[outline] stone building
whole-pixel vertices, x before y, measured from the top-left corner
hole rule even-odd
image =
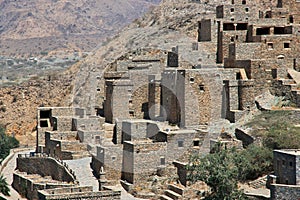
[[[101,181],[101,186],[117,184],[120,179],[125,186],[145,186],[150,177],[165,176],[167,171],[176,176],[182,185],[186,185],[186,163],[191,154],[208,153],[210,149],[210,143],[216,143],[222,129],[239,120],[255,106],[255,97],[269,89],[273,95],[284,96],[300,107],[300,91],[297,86],[300,82],[299,74],[300,70],[299,23],[299,2],[295,0],[260,1],[240,0],[212,0],[217,6],[214,14],[209,13],[194,26],[196,32],[193,44],[176,45],[171,51],[152,49],[139,49],[127,53],[105,68],[104,78],[97,78],[97,111],[94,115],[86,113],[85,109],[75,108],[38,108],[37,152],[44,152],[51,156],[63,159],[76,159],[91,154],[92,158],[91,167],[99,180],[106,172],[106,179]],[[278,195],[287,188],[294,188],[293,192],[297,192],[298,179],[286,174],[277,165],[276,172],[280,182],[273,184],[274,199],[282,199]],[[289,170],[287,174],[292,174],[298,157],[290,152],[277,151],[273,154],[279,159],[283,156]],[[60,195],[61,189],[40,191],[41,199],[52,198],[52,193]],[[198,55],[201,44],[215,50],[215,56],[210,53]],[[88,188],[72,188],[70,199],[82,194],[79,190],[90,192]],[[227,140],[223,138],[222,142],[231,145],[241,146],[241,143],[231,138]],[[191,62],[181,59],[188,54]],[[295,182],[295,186],[287,185]],[[199,1],[192,1],[196,3],[204,3]],[[291,161],[293,166],[289,166]],[[215,63],[211,64],[212,59]]]
[[[141,49],[136,51],[126,54],[115,61],[104,75],[105,79],[105,90],[106,92],[104,104],[104,113],[106,122],[114,123],[116,119],[139,118],[149,118],[149,107],[148,102],[149,96],[149,90],[148,79],[149,75],[159,75],[165,66],[168,55],[167,51],[147,49]]]
[[[274,150],[274,174],[276,178],[276,183],[270,184],[271,196],[272,200],[295,199],[300,199],[300,151],[296,149],[290,149],[288,150]]]
[[[276,183],[280,184],[295,185],[300,185],[300,151],[298,150],[274,150],[274,169],[275,175],[277,179]]]
[[[38,109],[38,122],[37,147],[37,152],[42,152],[46,153],[51,156],[66,160],[75,159],[90,156],[88,146],[89,143],[91,149],[95,144],[99,144],[103,138],[107,135],[112,135],[106,128],[105,124],[105,120],[103,117],[86,115],[85,113],[85,109],[73,108],[62,108],[42,107]]]
[[[48,131],[71,131],[72,129],[72,119],[73,117],[77,117],[81,118],[85,117],[85,110],[80,108],[60,107],[39,107],[37,110],[37,132],[36,151],[39,152],[43,152],[45,145],[45,132]]]
[[[253,105],[254,97],[260,95],[262,91],[270,89],[273,95],[284,96],[294,104],[299,106],[299,91],[296,87],[299,81],[294,74],[299,72],[298,62],[299,58],[299,24],[294,21],[300,15],[299,10],[295,10],[300,3],[295,0],[285,1],[279,0],[273,2],[257,1],[227,1],[223,4],[216,7],[216,15],[211,17],[211,19],[204,18],[198,22],[198,40],[200,43],[209,42],[216,45],[217,53],[216,63],[224,64],[224,69],[240,69],[241,71],[236,73],[236,79],[224,79],[226,93],[226,103],[230,103],[226,109],[226,118],[233,122],[239,119],[242,115],[243,111],[247,110]],[[266,6],[269,9],[265,10]]]

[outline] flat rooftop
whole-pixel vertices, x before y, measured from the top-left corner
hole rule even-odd
[[[281,150],[274,150],[274,152],[282,153],[291,155],[300,156],[300,149],[283,149]]]

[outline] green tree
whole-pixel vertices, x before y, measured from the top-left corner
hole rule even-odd
[[[245,149],[241,151],[236,151],[234,156],[233,157],[235,165],[238,167],[239,174],[238,177],[238,181],[253,180],[265,174],[267,174],[272,171],[273,167],[273,153],[271,149],[264,147],[258,146],[253,144],[251,145],[250,145]]]
[[[189,173],[188,174],[188,180],[193,183],[200,180],[205,182],[211,189],[211,193],[205,198],[208,200],[235,200],[239,199],[240,200],[247,199],[242,191],[238,190],[238,185],[239,169],[235,162],[235,158],[234,157],[236,154],[234,149],[222,149],[215,153],[208,155],[204,157],[194,156],[191,157],[189,164],[187,168]]]
[[[5,129],[4,127],[0,125],[0,160],[3,159],[9,155],[10,149],[15,148],[19,146],[19,141],[14,138],[15,137],[7,136],[5,133]]]
[[[8,182],[7,184],[5,177],[4,179],[3,175],[0,175],[0,193],[1,193],[6,196],[10,196],[10,190],[8,186]]]

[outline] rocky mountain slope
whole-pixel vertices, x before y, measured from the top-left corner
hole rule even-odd
[[[123,1],[117,0],[62,0],[40,0],[36,1],[24,0],[0,0],[0,50],[2,55],[14,55],[16,56],[32,54],[38,54],[44,51],[66,50],[83,51],[90,51],[97,46],[98,43],[108,36],[112,35],[118,31],[134,19],[140,16],[144,13],[152,6],[157,4],[161,0],[127,0]]]

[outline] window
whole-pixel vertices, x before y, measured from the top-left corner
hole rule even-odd
[[[272,78],[275,79],[277,78],[277,69],[275,68],[276,69],[272,69]]]
[[[289,42],[285,42],[284,44],[284,48],[290,48],[290,43]]]
[[[249,12],[249,8],[245,8],[245,11],[248,12]]]
[[[50,118],[51,116],[51,110],[40,110],[40,116],[41,120],[43,118]]]
[[[237,30],[247,30],[248,28],[248,23],[238,23],[236,27]]]
[[[99,88],[97,88],[97,91],[100,92],[102,90]]]
[[[48,121],[46,120],[40,120],[40,127],[44,128],[42,127],[48,127]]]
[[[199,85],[199,88],[200,92],[204,92],[205,90],[204,85]]]
[[[183,141],[184,140],[179,140],[178,143],[178,147],[183,147],[184,146]]]
[[[231,18],[231,21],[234,21],[234,18]]]
[[[282,160],[282,165],[285,166],[285,160]]]
[[[197,51],[198,49],[198,43],[192,43],[192,49],[193,51]]]
[[[285,34],[285,28],[283,27],[274,27],[274,34]]]
[[[166,158],[162,157],[160,159],[160,165],[165,165],[165,159]]]
[[[231,30],[235,30],[234,24],[232,23],[224,23],[223,26],[223,30],[226,31]]]
[[[135,115],[134,116],[134,111],[129,111],[129,113],[130,117],[134,117]]]
[[[231,7],[230,12],[234,12],[234,8],[232,8]]]
[[[194,148],[195,147],[199,147],[200,145],[200,141],[198,140],[194,140],[193,143]]]
[[[274,49],[273,48],[273,43],[267,43],[269,51],[270,50]]]
[[[270,35],[270,28],[268,27],[264,27],[266,28],[257,28],[256,31],[256,35]]]
[[[294,19],[292,15],[289,16],[289,21],[290,23],[294,23]]]
[[[240,80],[241,78],[241,73],[239,72],[237,73],[236,74],[236,80]]]
[[[246,0],[242,0],[242,4],[245,5],[246,4]]]
[[[272,12],[270,11],[266,11],[265,19],[266,18],[272,18]]]
[[[278,0],[277,6],[278,8],[282,8],[283,7],[282,0]]]
[[[232,0],[231,3],[234,4],[234,0]]]

